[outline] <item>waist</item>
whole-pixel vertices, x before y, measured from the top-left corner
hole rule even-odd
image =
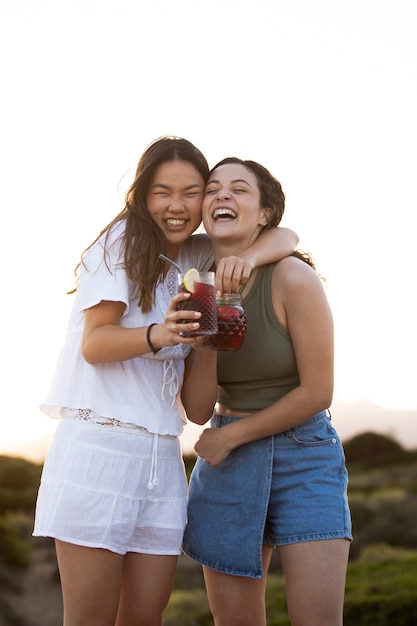
[[[222,415],[230,417],[246,417],[252,415],[256,411],[246,411],[248,412],[240,411],[236,411],[228,408],[224,405],[221,403],[217,403],[215,408],[215,412]]]
[[[284,396],[299,385],[298,375],[293,377],[263,379],[249,381],[243,380],[228,381],[219,379],[218,396],[218,403],[233,412],[229,414],[250,415],[268,407]]]
[[[125,422],[114,418],[104,417],[89,409],[74,409],[63,407],[61,410],[61,418],[65,421],[69,421],[74,420],[80,422],[86,422],[100,426],[121,431],[124,430],[132,431],[137,434],[140,434],[151,437],[157,436],[164,439],[178,439],[177,435],[160,434],[149,430],[146,428],[129,422]]]

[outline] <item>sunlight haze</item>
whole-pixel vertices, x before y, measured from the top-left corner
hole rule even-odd
[[[0,10],[1,141],[2,269],[2,406],[0,452],[52,432],[55,426],[38,408],[46,395],[63,340],[72,298],[65,293],[73,287],[73,270],[83,250],[123,206],[123,198],[143,149],[154,139],[164,134],[184,136],[203,150],[211,166],[226,155],[254,159],[265,165],[281,181],[287,200],[283,224],[300,234],[300,247],[312,252],[325,281],[335,320],[336,338],[335,404],[367,402],[385,409],[404,410],[417,418],[415,231],[417,152],[417,44],[413,0],[350,0],[256,0],[156,0],[144,3],[133,0],[3,0]],[[351,415],[358,430],[376,430],[379,424]],[[417,448],[417,421],[410,419],[409,443]],[[397,433],[394,418],[389,432]],[[335,426],[343,433],[336,415]]]

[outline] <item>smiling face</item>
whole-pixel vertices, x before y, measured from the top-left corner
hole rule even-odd
[[[205,184],[204,179],[194,165],[186,161],[177,160],[173,161],[167,161],[158,166],[152,179],[146,198],[147,209],[152,218],[165,234],[167,241],[167,255],[171,257],[176,256],[182,243],[194,232],[201,222],[201,208]]]
[[[212,173],[208,181],[203,202],[203,218],[205,229],[214,242],[230,243],[234,242],[249,245],[254,241],[267,222],[269,209],[261,207],[260,192],[255,174],[241,164],[231,163],[218,166]]]

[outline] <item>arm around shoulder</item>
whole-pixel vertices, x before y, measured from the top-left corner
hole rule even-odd
[[[299,239],[298,235],[291,229],[279,226],[271,229],[262,231],[256,240],[241,256],[247,260],[252,262],[254,268],[255,267],[278,261],[292,254],[298,245]]]

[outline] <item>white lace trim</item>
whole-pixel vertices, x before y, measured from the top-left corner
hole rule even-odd
[[[105,417],[101,416],[91,409],[74,409],[66,407],[61,408],[61,417],[69,419],[75,419],[92,422],[100,425],[120,428],[124,428],[143,431],[146,434],[153,435],[148,430],[143,427],[127,422],[123,422],[117,419]]]
[[[175,268],[170,266],[164,279],[160,284],[161,288],[161,292],[166,303],[169,303],[174,295],[176,295],[178,291],[178,273]]]

